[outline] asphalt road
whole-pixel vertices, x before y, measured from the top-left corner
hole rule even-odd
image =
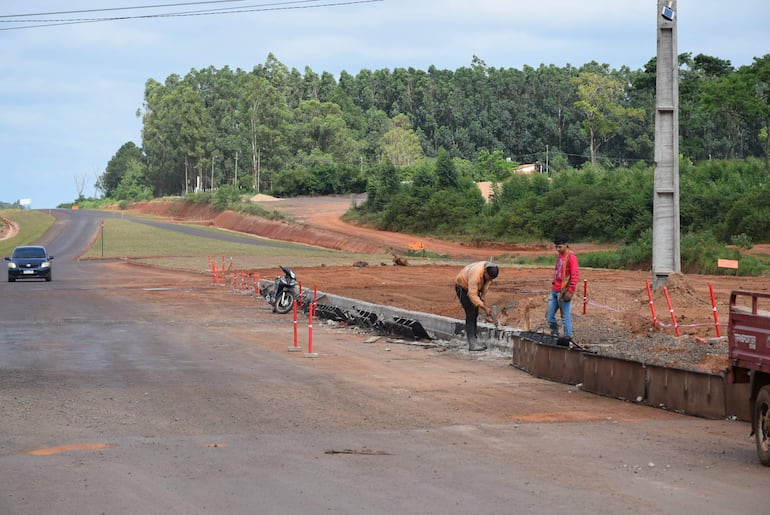
[[[292,323],[250,297],[208,284],[204,277],[142,268],[122,263],[75,260],[98,228],[98,216],[66,211],[43,241],[55,256],[53,282],[0,282],[0,514],[308,514],[325,513],[410,514],[577,513],[766,513],[768,470],[758,464],[746,422],[703,420],[587,394],[569,386],[542,381],[508,366],[505,357],[438,351],[382,340],[373,343],[369,334],[316,323],[313,334],[317,357],[287,351],[292,344]],[[301,346],[307,351],[307,337],[303,329]]]

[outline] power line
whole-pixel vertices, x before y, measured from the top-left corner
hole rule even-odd
[[[0,28],[0,31],[17,30],[46,27],[136,19],[165,18],[176,17],[203,16],[288,10],[311,9],[380,2],[386,0],[354,0],[338,2],[330,2],[312,5],[291,5],[315,2],[319,0],[299,0],[238,7],[226,7],[201,10],[181,11],[140,15],[134,15],[107,17],[50,19],[41,18],[25,19],[2,19],[20,16],[37,16],[67,14],[76,14],[128,9],[157,8],[171,6],[179,6],[209,4],[244,1],[242,0],[218,0],[220,1],[197,2],[174,4],[160,4],[151,6],[98,9],[78,11],[44,13],[36,15],[0,15],[0,23],[30,23],[34,25],[23,25]]]
[[[227,3],[242,2],[246,0],[212,0],[208,1],[186,2],[167,4],[159,4],[142,6],[122,7],[92,9],[63,11],[54,11],[38,13],[0,15],[0,18],[8,18],[31,17],[58,15],[104,12],[124,10],[132,10],[187,6],[194,5],[201,5]],[[310,2],[315,0],[306,0]]]

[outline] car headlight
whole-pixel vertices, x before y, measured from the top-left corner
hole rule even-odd
[[[44,261],[46,262],[41,263],[41,268],[46,268],[50,267],[50,262],[48,261]]]
[[[17,267],[15,263],[11,262],[9,262],[7,266],[8,266],[9,269],[16,269]]]

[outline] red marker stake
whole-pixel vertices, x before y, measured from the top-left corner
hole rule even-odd
[[[298,345],[298,331],[297,308],[297,301],[295,300],[293,304],[293,334],[294,332],[293,346],[290,346],[288,349],[289,352],[298,352],[302,350]]]

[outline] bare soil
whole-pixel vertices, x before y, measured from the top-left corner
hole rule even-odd
[[[14,237],[18,232],[18,227],[15,223],[8,219],[0,217],[0,240],[8,239]]]
[[[343,222],[340,218],[359,198],[354,196],[310,197],[283,199],[260,196],[254,200],[267,208],[287,213],[293,222],[277,222],[231,212],[215,213],[203,208],[169,202],[154,202],[134,205],[130,210],[165,216],[169,219],[215,226],[276,239],[305,243],[327,248],[371,255],[371,260],[343,266],[304,267],[301,263],[289,263],[306,288],[316,287],[320,290],[366,301],[461,319],[464,315],[453,291],[454,277],[465,262],[483,259],[501,262],[501,274],[494,282],[487,299],[500,324],[533,331],[543,330],[546,304],[552,271],[550,267],[528,267],[505,265],[515,257],[525,255],[556,255],[551,244],[504,245],[485,242],[466,243],[440,240],[407,234],[380,231]],[[574,342],[598,352],[669,366],[719,373],[727,368],[726,326],[730,291],[737,289],[770,291],[770,277],[736,277],[730,269],[723,275],[673,274],[665,287],[652,292],[652,303],[646,287],[652,279],[651,272],[590,269],[581,268],[581,283],[573,304]],[[441,255],[442,259],[425,259],[407,252],[409,243],[421,241],[428,253]],[[578,255],[601,247],[573,243],[572,249]],[[276,269],[252,270],[267,278],[276,274]],[[770,245],[757,245],[752,252],[770,252]],[[407,266],[394,265],[394,255],[406,259]]]

